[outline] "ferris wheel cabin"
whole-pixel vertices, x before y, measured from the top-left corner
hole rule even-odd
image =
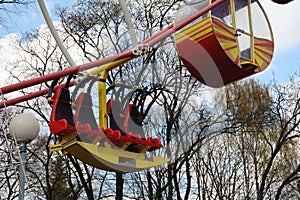
[[[294,0],[271,0],[274,2],[280,4],[286,4]]]
[[[175,42],[180,57],[183,63],[188,69],[194,77],[204,84],[213,87],[220,87],[262,71],[267,68],[271,61],[274,49],[274,43],[272,31],[267,17],[260,3],[256,0],[226,0],[206,14],[202,16],[192,23],[186,26],[175,34]],[[175,24],[184,20],[202,8],[214,2],[214,0],[196,0],[187,4],[180,9],[175,20]]]

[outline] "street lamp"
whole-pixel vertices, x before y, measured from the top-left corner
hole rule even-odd
[[[26,151],[26,144],[29,143],[36,138],[40,130],[40,127],[38,121],[30,114],[19,114],[10,122],[9,127],[11,135],[16,138],[17,141],[20,146],[20,149],[21,163],[19,167],[19,181],[20,185],[19,192],[19,199],[22,200],[24,199],[25,187],[25,173]]]

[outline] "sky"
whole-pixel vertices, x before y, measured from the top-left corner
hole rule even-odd
[[[37,0],[34,1],[34,2],[28,5],[21,6],[17,4],[17,6],[12,4],[0,5],[0,9],[4,8],[8,10],[8,12],[4,12],[0,10],[1,18],[5,18],[4,19],[5,28],[0,26],[0,37],[4,36],[11,33],[23,33],[28,31],[37,29],[41,24],[45,23],[45,22],[38,5]],[[72,2],[77,2],[74,0],[44,0],[50,15],[53,20],[57,20],[55,13],[55,9],[57,6],[61,7],[71,5]]]
[[[300,27],[297,22],[300,18],[300,0],[295,0],[289,4],[283,5],[276,4],[269,0],[260,0],[268,16],[272,27],[275,40],[275,52],[270,66],[263,72],[255,76],[259,81],[266,82],[275,78],[278,82],[283,83],[288,81],[290,76],[294,74],[299,69],[300,61]],[[36,2],[35,3],[17,8],[11,5],[4,6],[11,12],[4,13],[1,11],[1,17],[5,16],[3,21],[6,27],[0,26],[0,53],[3,52],[5,44],[5,38],[9,38],[8,35],[11,34],[18,33],[16,34],[24,33],[37,28],[42,24],[44,24],[44,20]],[[74,0],[45,0],[49,12],[54,22],[57,19],[54,14],[56,6],[62,6],[71,5],[69,4],[76,1]]]

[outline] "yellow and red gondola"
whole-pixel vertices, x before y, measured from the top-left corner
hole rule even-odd
[[[214,8],[207,14],[202,16],[195,22],[185,27],[175,34],[175,40],[178,52],[181,59],[192,75],[196,77],[202,83],[212,87],[220,87],[262,71],[267,68],[271,61],[274,49],[274,42],[271,27],[263,8],[257,0],[226,0],[225,2]],[[214,0],[195,0],[188,4],[179,10],[175,23],[182,21],[198,10],[214,2]]]
[[[93,104],[93,99],[90,92],[82,92],[72,100],[75,107],[75,111],[72,110],[72,106],[68,84],[65,86],[59,86],[54,93],[53,97],[49,97],[48,100],[52,105],[52,111],[50,117],[50,132],[60,137],[58,143],[50,146],[51,151],[61,151],[65,154],[70,154],[86,163],[90,165],[108,171],[125,172],[134,172],[147,169],[166,163],[169,159],[153,155],[154,151],[160,149],[162,145],[159,138],[145,137],[137,131],[133,133],[133,130],[142,130],[142,127],[137,128],[132,126],[139,126],[131,121],[135,118],[133,110],[136,106],[133,104],[129,104],[124,111],[119,110],[123,117],[116,123],[120,113],[113,113],[117,110],[111,99],[106,102],[106,79],[108,71],[115,65],[119,65],[128,60],[126,59],[123,60],[117,61],[104,65],[90,74],[101,74],[100,77],[95,77],[98,84],[98,121],[92,108]],[[82,88],[82,85],[77,86]]]

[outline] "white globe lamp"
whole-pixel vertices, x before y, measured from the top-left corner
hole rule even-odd
[[[34,118],[31,114],[27,114],[23,113],[25,114],[20,114],[15,117],[10,123],[9,127],[11,135],[15,137],[18,143],[28,143],[35,139],[37,136],[40,130],[40,127],[38,122],[35,117]]]

